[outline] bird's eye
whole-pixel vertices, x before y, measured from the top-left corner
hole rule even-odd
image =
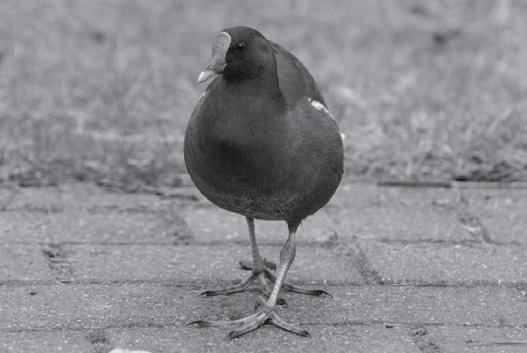
[[[241,41],[239,42],[238,42],[236,46],[238,50],[239,49],[243,49],[245,46],[245,42]]]

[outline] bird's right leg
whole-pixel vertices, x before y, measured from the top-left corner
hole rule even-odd
[[[254,218],[246,217],[249,232],[253,262],[251,266],[246,261],[240,261],[240,265],[243,269],[247,269],[252,271],[251,275],[239,283],[221,289],[209,290],[201,293],[200,295],[211,296],[222,295],[226,295],[246,291],[254,281],[258,280],[261,290],[265,295],[269,296],[271,292],[273,284],[268,280],[268,275],[265,274],[272,272],[276,267],[273,263],[269,262],[262,258],[257,247],[254,223]]]
[[[278,296],[286,275],[295,257],[296,251],[295,238],[296,232],[299,222],[288,223],[289,231],[289,236],[280,253],[280,265],[277,271],[276,279],[271,292],[267,300],[264,298],[260,298],[258,307],[255,313],[241,319],[224,321],[213,321],[199,320],[190,322],[189,324],[196,324],[200,327],[208,327],[212,326],[227,327],[231,327],[234,329],[226,337],[231,338],[240,336],[256,329],[267,322],[280,328],[305,337],[310,335],[309,333],[295,325],[287,322],[277,314],[276,309],[279,300]]]

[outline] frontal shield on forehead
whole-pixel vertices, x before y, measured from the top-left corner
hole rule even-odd
[[[198,84],[206,81],[212,77],[222,73],[226,65],[225,61],[225,57],[230,46],[231,40],[231,36],[226,32],[221,31],[217,34],[212,50],[211,58],[207,64],[198,77]]]

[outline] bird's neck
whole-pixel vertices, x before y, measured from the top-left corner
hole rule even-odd
[[[239,118],[246,122],[252,119],[264,119],[271,120],[282,116],[286,109],[286,104],[280,89],[275,65],[270,65],[266,70],[261,72],[261,75],[250,79],[240,80],[229,80],[223,79],[220,83],[224,92],[222,106],[227,107],[235,107],[235,110],[241,114]],[[231,121],[237,117],[230,114],[223,115]]]
[[[210,92],[209,99],[212,104],[206,106],[204,114],[209,117],[210,125],[210,134],[215,139],[232,142],[234,144],[245,144],[254,140],[254,134],[265,134],[272,130],[279,129],[286,114],[286,104],[279,87],[276,75],[268,75],[264,78],[232,82],[223,80]]]
[[[263,102],[268,101],[274,105],[280,105],[284,103],[284,100],[281,93],[276,69],[276,65],[268,65],[258,76],[247,79],[232,80],[223,78],[221,83],[225,92],[239,100],[246,97],[252,101],[255,99]]]

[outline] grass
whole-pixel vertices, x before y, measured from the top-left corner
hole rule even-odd
[[[239,24],[253,26],[297,55],[311,71],[345,134],[346,179],[419,180],[527,180],[527,21],[527,3],[522,1],[494,0],[332,1],[241,1],[55,0],[28,1],[2,0],[0,4],[0,181],[11,181],[23,185],[57,184],[71,179],[125,185],[173,186],[188,182],[182,157],[182,141],[187,120],[203,88],[195,83],[196,76],[208,58],[213,34],[223,28]]]

